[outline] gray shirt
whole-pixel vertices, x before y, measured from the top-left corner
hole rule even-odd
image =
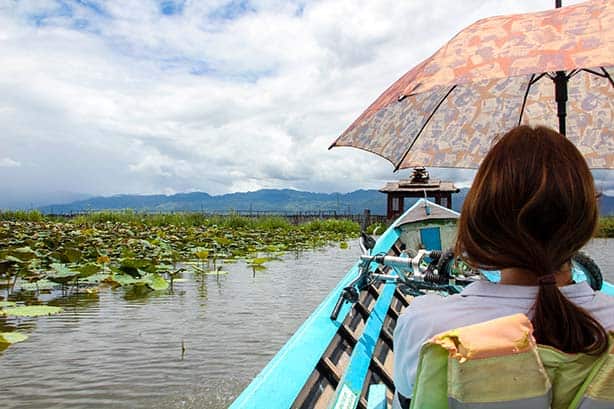
[[[397,391],[407,397],[411,396],[418,363],[420,349],[424,342],[441,332],[518,313],[523,313],[531,317],[530,310],[534,303],[538,290],[538,286],[522,286],[497,284],[482,279],[467,286],[460,294],[444,297],[435,294],[422,296],[415,298],[405,312],[399,318],[394,333],[394,380]],[[603,325],[606,330],[614,331],[614,297],[595,291],[585,282],[559,287],[563,294],[574,303],[587,311]],[[395,406],[399,403],[395,401]]]

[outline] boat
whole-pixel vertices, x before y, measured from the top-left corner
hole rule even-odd
[[[498,272],[481,271],[479,276],[470,277],[469,272],[461,269],[453,271],[454,260],[451,254],[439,251],[446,243],[446,228],[459,214],[425,199],[420,199],[397,219],[377,240],[368,245],[369,236],[361,239],[362,256],[273,358],[231,405],[230,409],[281,408],[383,409],[391,407],[394,391],[392,372],[393,358],[393,334],[397,319],[413,298],[430,291],[450,294],[459,292],[463,286],[475,279],[498,280]],[[574,281],[588,280],[591,286],[613,296],[614,285],[602,280],[598,267],[583,254],[573,259]],[[409,276],[404,273],[404,269],[414,272]],[[423,241],[415,242],[415,237],[420,237]],[[424,249],[426,243],[431,250]]]

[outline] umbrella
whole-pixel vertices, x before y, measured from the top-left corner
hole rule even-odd
[[[397,169],[421,166],[476,168],[498,135],[517,125],[524,123],[558,126],[560,131],[573,141],[585,157],[590,167],[597,169],[614,169],[614,0],[596,0],[576,5],[535,13],[499,16],[481,20],[463,30],[433,55],[402,76],[368,107],[330,147],[349,146],[375,153],[389,160]]]

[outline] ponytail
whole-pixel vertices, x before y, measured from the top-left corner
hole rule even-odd
[[[602,325],[583,309],[570,301],[559,289],[555,284],[540,284],[536,300],[534,305],[532,322],[534,327],[534,337],[538,343],[551,346],[568,353],[580,352],[597,355],[606,352],[608,347],[608,335]]]

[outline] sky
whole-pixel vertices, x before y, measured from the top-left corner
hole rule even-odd
[[[451,0],[415,1],[381,0],[273,1],[107,0],[0,0],[0,183],[5,201],[63,192],[97,195],[166,193],[202,191],[214,194],[270,188],[286,188],[322,192],[340,192],[381,187],[386,181],[408,176],[408,170],[394,174],[392,165],[380,157],[351,148],[327,149],[331,143],[384,89],[421,60],[431,55],[457,32],[478,19],[494,15],[544,10],[554,7],[554,0]],[[450,179],[462,186],[469,185],[473,171],[431,169],[432,176]],[[601,172],[596,175],[601,189],[614,191],[612,172]]]

